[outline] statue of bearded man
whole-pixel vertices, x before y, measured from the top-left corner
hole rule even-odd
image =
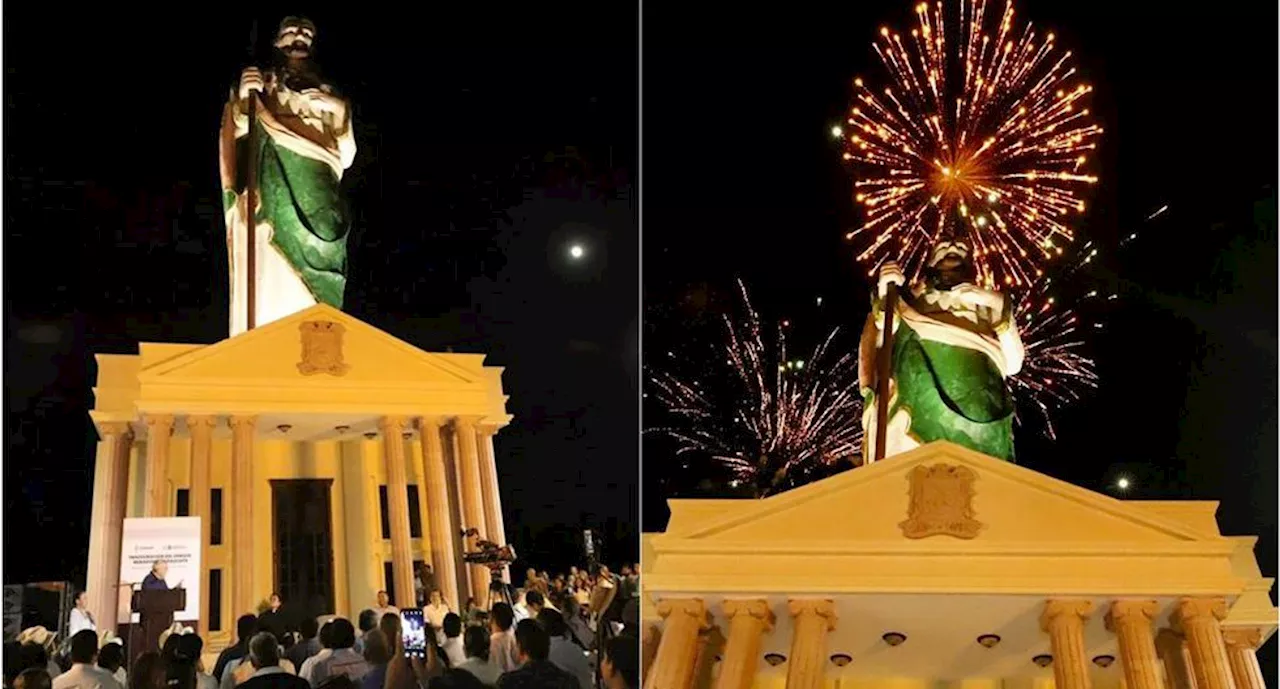
[[[349,104],[320,76],[311,59],[316,30],[312,21],[290,16],[281,23],[275,42],[273,65],[265,71],[253,66],[245,69],[223,112],[220,142],[220,168],[231,271],[231,336],[322,302],[341,309],[345,289],[347,258],[346,246],[350,217],[339,188],[343,173],[352,163],[356,150]],[[248,247],[247,177],[251,165],[255,173],[254,247]],[[249,282],[254,281],[254,324],[248,323]],[[248,275],[248,254],[254,250],[255,275]],[[248,119],[250,97],[256,99],[254,123]],[[248,137],[251,125],[256,136]]]
[[[999,459],[1013,461],[1013,403],[1006,379],[1021,369],[1024,353],[1009,296],[976,285],[977,273],[968,247],[963,241],[943,240],[933,248],[922,282],[900,292],[893,322],[894,331],[885,456],[891,456],[936,440],[947,440]],[[859,377],[866,403],[864,414],[864,458],[873,459],[877,427],[877,350],[883,342],[883,305],[889,284],[904,285],[905,279],[897,264],[888,261],[880,270],[877,295],[861,339]]]

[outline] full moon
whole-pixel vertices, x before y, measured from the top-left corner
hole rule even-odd
[[[569,252],[570,256],[575,259],[579,259],[583,257],[585,253],[584,249],[580,244],[575,244],[570,247]]]

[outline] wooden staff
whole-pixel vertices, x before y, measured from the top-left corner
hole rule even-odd
[[[256,325],[256,287],[255,283],[256,269],[256,215],[255,211],[257,175],[256,146],[257,142],[256,129],[256,108],[257,100],[256,91],[249,91],[248,116],[249,129],[247,138],[248,160],[246,179],[246,212],[248,253],[247,258],[247,329],[253,329]]]
[[[893,330],[894,319],[898,297],[897,285],[890,283],[887,287],[883,305],[884,312],[883,329],[883,342],[878,353],[876,402],[877,406],[874,462],[884,459],[886,449],[886,435],[889,409],[890,379],[892,374],[893,346],[894,341]]]

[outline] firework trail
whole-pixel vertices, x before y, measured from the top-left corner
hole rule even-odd
[[[889,85],[879,91],[855,79],[855,99],[844,126],[832,129],[844,144],[843,158],[855,167],[855,200],[864,207],[864,224],[846,236],[862,244],[858,259],[873,268],[886,259],[898,260],[911,279],[918,277],[929,248],[937,237],[951,235],[967,238],[973,249],[982,284],[1024,290],[1041,275],[1043,266],[1073,240],[1072,217],[1085,211],[1081,193],[1098,179],[1083,171],[1103,129],[1092,123],[1084,101],[1093,88],[1081,82],[1067,52],[1057,50],[1053,33],[1041,37],[1030,26],[1015,28],[1013,3],[1007,1],[1001,14],[986,0],[949,0],[920,4],[915,8],[919,25],[904,36],[883,27],[873,47],[888,73]]]
[[[858,385],[856,352],[843,353],[834,346],[840,330],[832,330],[806,360],[789,360],[784,327],[767,335],[756,312],[752,307],[744,285],[739,281],[742,316],[724,315],[725,341],[716,347],[715,362],[685,361],[700,372],[689,379],[666,370],[650,375],[652,389],[671,422],[652,431],[675,439],[679,454],[694,453],[706,456],[732,473],[734,485],[747,484],[759,498],[794,486],[815,470],[844,461],[852,462],[861,452],[862,433],[861,424],[862,403]],[[671,354],[673,368],[681,360]]]

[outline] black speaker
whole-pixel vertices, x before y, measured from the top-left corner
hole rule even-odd
[[[14,640],[22,630],[23,600],[24,587],[20,585],[4,585],[3,590],[3,638],[5,642]]]

